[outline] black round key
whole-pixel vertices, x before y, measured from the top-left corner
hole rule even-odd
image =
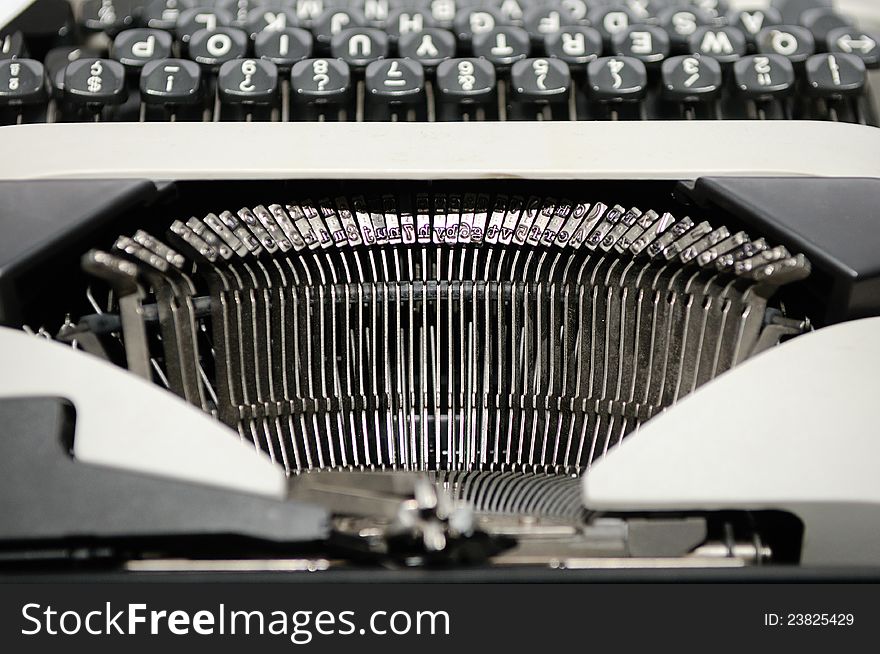
[[[247,53],[248,39],[244,31],[233,27],[221,27],[214,30],[203,29],[192,34],[189,44],[188,53],[189,57],[201,65],[207,67],[217,67],[228,61],[244,57]]]
[[[661,68],[663,91],[664,95],[671,100],[678,102],[696,102],[710,100],[716,98],[720,93],[723,79],[721,66],[714,58],[705,56],[684,55],[670,58],[664,61]]]
[[[157,61],[152,61],[146,64],[141,72],[140,83],[141,99],[145,104],[169,106],[196,104],[201,98],[201,70],[195,62],[188,60],[170,58]]]
[[[364,68],[371,63],[383,58],[387,57],[389,50],[388,37],[385,32],[376,28],[360,27],[345,30],[334,36],[331,42],[331,54],[336,58],[343,60],[352,67],[357,69]]]
[[[545,36],[559,32],[563,26],[576,24],[577,20],[568,9],[561,5],[553,4],[533,6],[526,11],[523,19],[524,27],[535,44],[543,43]]]
[[[273,62],[280,68],[290,68],[295,62],[311,57],[313,49],[313,38],[310,32],[301,28],[290,27],[280,31],[270,30],[265,30],[259,33],[255,39],[254,50],[256,56]]]
[[[298,23],[295,12],[291,7],[276,8],[271,6],[259,6],[249,10],[245,24],[246,32],[252,39],[256,39],[258,35],[265,33],[280,32],[290,28],[296,27]]]
[[[114,105],[123,103],[126,98],[125,75],[125,69],[119,62],[111,60],[98,58],[86,58],[72,62],[66,67],[64,75],[64,93],[67,98],[77,104],[86,105]]]
[[[559,4],[563,7],[568,14],[570,19],[574,21],[572,24],[579,24],[587,19],[591,3],[586,0],[560,0]],[[650,12],[646,7],[643,18],[649,18]],[[644,2],[647,6],[653,0],[638,0],[639,3]]]
[[[338,104],[344,102],[351,92],[351,74],[349,66],[344,60],[320,58],[322,59],[308,59],[295,63],[291,70],[291,84],[294,102],[306,104],[319,103],[329,103]]]
[[[733,27],[738,29],[745,35],[748,42],[753,44],[760,31],[766,27],[782,24],[782,16],[778,10],[771,6],[766,8],[750,10],[733,11],[728,14],[728,23]]]
[[[181,12],[178,18],[176,29],[177,36],[183,43],[188,43],[193,35],[203,29],[213,31],[221,27],[231,26],[232,16],[226,9],[209,7],[195,7]]]
[[[571,89],[571,75],[567,63],[558,59],[550,58],[533,58],[516,62],[511,69],[511,85],[514,99],[529,102],[560,102],[566,99]]]
[[[827,48],[827,39],[828,33],[835,29],[844,28],[854,29],[852,22],[829,8],[813,8],[802,13],[799,23],[810,31],[817,45],[823,48]]]
[[[812,56],[808,59],[805,68],[808,91],[817,96],[834,98],[861,94],[865,89],[867,82],[867,72],[864,62],[855,55],[839,53],[827,53]]]
[[[365,72],[366,90],[369,97],[388,101],[408,103],[414,103],[420,100],[424,90],[424,70],[418,62],[406,59],[395,58],[379,61],[375,61],[368,65]]]
[[[795,75],[791,60],[784,56],[775,54],[763,54],[750,56],[739,60],[734,65],[734,76],[736,86],[741,94],[752,99],[763,100],[790,93],[795,81]]]
[[[602,53],[602,38],[600,33],[592,27],[578,26],[563,27],[559,32],[547,36],[544,43],[545,51],[548,55],[566,61],[570,67],[582,67],[594,60]]]
[[[697,8],[675,5],[660,12],[658,16],[658,23],[668,32],[673,48],[684,48],[688,46],[690,37],[696,32],[699,27],[713,25],[714,21],[712,16]]]
[[[785,25],[774,27],[768,27],[761,30],[756,39],[758,54],[773,54],[785,57],[793,63],[802,63],[815,52],[815,43],[811,33],[805,28],[798,26]]]
[[[722,64],[730,64],[747,54],[747,44],[745,35],[738,29],[730,27],[715,28],[709,27],[700,27],[691,37],[689,41],[689,48],[692,53],[712,57]]]
[[[0,59],[4,58],[2,51],[2,43],[4,36],[17,32],[21,32],[32,54],[38,54],[42,56],[61,39],[69,38],[75,28],[72,7],[69,0],[32,0],[24,3],[17,3],[26,5],[20,12],[0,29]],[[3,0],[0,4],[8,4],[8,0]],[[18,57],[28,56],[21,52]]]
[[[277,66],[270,61],[259,59],[236,59],[222,64],[219,70],[217,81],[218,92],[222,102],[237,104],[271,104],[277,96],[279,79]]]
[[[688,5],[700,10],[714,19],[722,17],[728,12],[728,3],[724,0],[676,0],[680,4]]]
[[[63,90],[64,75],[67,65],[72,62],[84,58],[97,57],[99,53],[77,46],[63,46],[50,50],[47,54],[44,60],[44,67],[50,83],[54,91],[60,94]]]
[[[46,100],[46,79],[43,64],[37,61],[25,58],[0,60],[0,106],[21,105],[38,103]]]
[[[668,56],[670,52],[670,41],[667,32],[661,28],[649,25],[635,25],[615,34],[612,40],[614,51],[620,56],[636,58],[647,64],[657,63]]]
[[[392,42],[396,42],[403,34],[418,33],[429,27],[435,27],[436,24],[430,11],[426,8],[409,8],[405,7],[391,12],[386,21],[385,31]]]
[[[597,7],[589,12],[588,16],[588,20],[591,25],[598,30],[606,44],[610,45],[613,36],[625,30],[631,25],[638,23],[638,19],[632,11],[620,2],[613,5]]]
[[[458,10],[454,22],[454,31],[458,40],[465,44],[470,44],[474,36],[492,31],[497,26],[507,24],[508,20],[503,16],[499,10],[489,6],[479,6],[462,8]]]
[[[433,19],[436,26],[448,29],[451,29],[456,15],[456,11],[462,7],[460,0],[429,0],[428,5]],[[503,5],[506,1],[509,5],[512,1],[515,4],[517,0],[500,0]]]
[[[171,55],[173,40],[169,33],[161,30],[147,29],[131,29],[120,32],[114,40],[112,51],[113,58],[121,63],[130,70],[138,70],[150,61],[166,58]]]
[[[441,28],[427,28],[421,32],[405,34],[400,37],[398,44],[398,51],[401,57],[412,59],[419,62],[427,70],[432,70],[442,62],[455,56],[456,50],[455,36],[448,30]]]
[[[436,76],[437,97],[442,102],[462,104],[486,103],[494,97],[496,81],[495,69],[490,63],[483,59],[477,58],[458,58],[444,61],[437,67]]]
[[[319,19],[324,12],[326,8],[330,6],[331,2],[324,0],[285,0],[288,5],[293,4],[300,27],[311,28],[314,22]]]
[[[81,6],[80,21],[85,30],[99,32],[106,32],[112,36],[118,32],[133,26],[135,22],[135,14],[139,4],[134,0],[88,0]]]
[[[324,12],[319,19],[313,22],[312,28],[312,32],[316,40],[321,44],[330,44],[333,37],[338,34],[347,29],[366,26],[367,21],[364,15],[360,12],[352,9],[336,8],[331,8]]]
[[[180,0],[148,0],[143,7],[141,14],[141,21],[147,28],[172,31],[176,28],[177,22],[181,12],[183,4]]]
[[[630,57],[604,57],[587,64],[587,78],[590,96],[599,102],[617,102],[639,100],[643,98],[646,92],[647,84],[647,71],[644,64],[641,60]]]
[[[783,24],[798,24],[804,12],[813,8],[831,8],[833,5],[833,0],[773,0],[773,4],[781,13]]]
[[[472,45],[473,54],[478,57],[482,57],[496,66],[507,67],[520,60],[528,57],[531,45],[529,35],[523,28],[512,26],[498,26],[490,31],[474,35]]]
[[[0,60],[26,56],[27,52],[25,44],[24,35],[19,31],[0,35]]]
[[[828,50],[833,53],[852,54],[861,58],[868,68],[880,68],[880,34],[872,33],[846,28],[839,28],[829,32],[827,38]]]

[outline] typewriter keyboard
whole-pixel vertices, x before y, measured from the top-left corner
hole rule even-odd
[[[38,0],[0,31],[0,124],[100,121],[495,121],[513,120],[806,119],[878,124],[868,82],[880,64],[880,37],[833,10],[830,0],[771,0],[760,9],[738,10],[722,0],[89,0]]]

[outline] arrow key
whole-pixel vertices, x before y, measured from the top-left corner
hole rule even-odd
[[[868,68],[880,68],[880,35],[858,31],[845,27],[830,30],[827,35],[828,50],[832,53],[852,54],[859,57]]]

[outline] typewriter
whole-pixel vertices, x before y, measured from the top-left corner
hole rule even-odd
[[[880,430],[876,413],[880,373],[880,2],[854,0],[3,0],[0,16],[0,564],[4,571],[53,570],[139,575],[184,572],[285,572],[323,579],[582,579],[603,574],[725,579],[875,575],[880,568]]]

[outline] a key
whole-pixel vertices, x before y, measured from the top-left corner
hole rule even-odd
[[[420,33],[427,28],[436,26],[432,13],[426,8],[418,8],[404,7],[391,12],[386,22],[385,30],[391,43],[396,43],[400,37],[406,34]]]
[[[419,32],[408,33],[401,36],[398,42],[398,52],[401,57],[413,59],[421,64],[425,70],[429,71],[433,70],[442,62],[455,56],[456,50],[455,36],[447,29],[431,27]]]
[[[668,32],[673,48],[679,50],[687,48],[691,37],[700,27],[713,25],[713,18],[708,14],[700,9],[679,5],[675,5],[665,9],[658,14],[658,23]]]
[[[4,107],[34,104],[44,102],[47,98],[44,67],[39,61],[23,58],[0,60],[0,106]]]
[[[28,56],[23,33],[18,31],[0,35],[0,60],[9,59]]]
[[[605,45],[610,47],[614,36],[622,32],[634,24],[638,24],[638,19],[632,11],[624,5],[620,4],[608,6],[601,6],[594,9],[589,12],[588,17],[589,24],[598,30],[602,37]]]
[[[734,75],[736,86],[742,95],[752,100],[765,100],[788,94],[793,87],[795,79],[794,69],[790,60],[782,55],[772,54],[765,55],[754,55],[741,59],[734,64]]]
[[[770,26],[781,25],[783,21],[780,12],[772,6],[755,9],[746,9],[738,11],[733,11],[728,14],[728,22],[731,26],[740,30],[745,36],[749,44],[754,44],[755,40],[762,29]]]
[[[835,53],[827,53],[812,56],[807,61],[805,69],[808,89],[814,95],[821,97],[837,98],[848,96],[858,95],[864,92],[867,81],[866,67],[861,59],[851,54]]]
[[[671,58],[663,62],[661,70],[664,96],[676,102],[686,103],[710,101],[718,97],[721,91],[723,78],[720,64],[714,59],[710,57],[701,57],[690,55],[684,55]]]
[[[295,63],[291,70],[291,85],[293,101],[298,104],[310,106],[319,109],[323,106],[338,108],[347,103],[352,91],[352,84],[350,68],[346,62],[336,59],[308,59]]]
[[[272,33],[281,33],[287,30],[298,26],[297,17],[292,7],[267,5],[255,7],[248,12],[245,27],[247,33],[252,39],[256,39],[260,35]]]
[[[106,32],[111,36],[134,25],[137,3],[133,0],[87,0],[82,5],[80,13],[80,23],[85,30],[95,32]]]
[[[564,5],[549,4],[547,5],[538,5],[526,10],[523,18],[524,28],[536,46],[542,44],[546,36],[556,33],[565,25],[573,25],[577,23],[577,19],[572,14]]]
[[[274,63],[259,59],[238,59],[222,63],[217,78],[217,87],[221,101],[228,104],[269,105],[273,103],[277,97],[279,79],[278,70]]]
[[[747,54],[747,44],[745,36],[740,30],[730,27],[717,28],[709,27],[700,27],[691,37],[689,41],[689,48],[692,53],[713,58],[721,64],[731,64]]]
[[[367,26],[367,18],[358,10],[335,7],[326,10],[319,19],[313,22],[311,30],[317,42],[322,46],[329,46],[334,36],[350,28]]]
[[[366,27],[358,27],[344,30],[333,37],[331,44],[331,53],[333,57],[340,59],[356,70],[365,68],[371,63],[387,57],[389,53],[388,37],[386,33],[376,28]]]
[[[97,114],[103,107],[122,104],[127,96],[125,82],[125,69],[119,62],[107,59],[89,58],[75,61],[66,66],[64,76],[64,96],[74,105],[81,108],[87,108]]]
[[[171,56],[173,41],[169,33],[161,30],[147,29],[131,29],[120,32],[114,40],[112,51],[113,58],[121,63],[131,72],[138,72],[147,62],[163,59]]]
[[[602,52],[602,36],[595,28],[583,26],[568,26],[555,33],[547,35],[544,42],[545,51],[548,56],[560,59],[568,63],[570,67],[583,69],[587,64],[600,56]]]
[[[835,29],[846,28],[852,29],[854,28],[851,22],[830,8],[812,8],[802,13],[799,24],[809,30],[812,35],[817,46],[827,50],[828,40],[827,42],[828,33]]]
[[[196,62],[176,58],[148,62],[141,71],[140,83],[141,101],[151,107],[163,107],[171,114],[175,113],[179,108],[198,104],[201,99],[202,90],[201,81],[201,70]]]
[[[257,57],[271,61],[281,69],[288,69],[297,62],[312,56],[313,48],[313,39],[311,33],[301,28],[290,27],[279,31],[273,30],[264,30],[257,34],[254,44],[254,52]]]
[[[444,61],[439,64],[436,71],[436,98],[442,106],[441,118],[451,120],[460,120],[461,110],[488,105],[494,101],[496,80],[495,69],[488,61],[478,58],[459,58]]]
[[[880,67],[880,35],[846,28],[839,28],[830,31],[827,36],[828,51],[834,53],[851,54],[860,57],[867,67],[873,69]]]
[[[411,60],[395,58],[373,62],[368,65],[365,72],[366,92],[366,101],[371,119],[383,120],[391,113],[396,113],[398,106],[402,110],[415,109],[419,104],[423,104],[424,92],[424,71],[420,64]]]
[[[489,6],[481,7],[467,7],[458,10],[454,21],[454,30],[456,37],[465,47],[469,47],[474,36],[490,32],[497,26],[506,24],[507,20],[500,11]]]
[[[503,68],[509,67],[518,61],[528,57],[530,50],[530,36],[523,28],[512,26],[499,26],[490,31],[474,35],[472,41],[472,48],[474,56],[483,58],[490,62],[494,65]]]
[[[639,100],[644,97],[647,87],[647,73],[644,63],[638,59],[627,57],[604,57],[590,63],[587,67],[587,77],[590,95],[599,102],[618,102]]]
[[[759,54],[783,56],[794,64],[805,62],[807,58],[815,52],[815,43],[811,33],[805,28],[793,25],[784,25],[775,27],[768,27],[761,30],[756,39],[756,46]]]
[[[194,32],[191,36],[188,48],[188,57],[207,69],[215,69],[225,63],[246,56],[248,47],[248,38],[244,31],[233,27],[219,27],[213,30],[204,29]]]
[[[516,62],[511,69],[510,79],[511,83],[512,97],[513,101],[536,103],[557,103],[566,101],[571,88],[571,75],[568,65],[562,60],[550,58],[534,58]]]
[[[636,58],[647,65],[659,63],[670,54],[670,41],[667,32],[659,27],[647,25],[637,25],[622,30],[612,37],[612,48],[618,56]]]
[[[231,13],[221,8],[194,7],[181,12],[176,23],[176,33],[179,40],[187,45],[193,35],[201,30],[213,31],[221,27],[230,27],[233,19]]]

